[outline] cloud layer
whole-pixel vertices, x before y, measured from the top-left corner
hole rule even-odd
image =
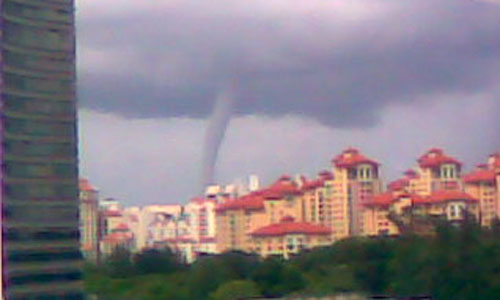
[[[138,1],[118,0],[104,10],[100,0],[88,0],[79,7],[81,106],[91,109],[142,118],[157,117],[177,117],[206,118],[212,110],[216,93],[229,79],[237,82],[235,113],[239,115],[258,114],[272,116],[296,115],[313,119],[332,127],[364,127],[376,125],[384,109],[395,103],[409,104],[435,101],[437,94],[471,94],[500,95],[496,85],[500,79],[500,6],[486,2],[459,0],[424,1],[342,0],[323,1],[317,0],[232,1],[226,0],[203,2],[191,0]]]

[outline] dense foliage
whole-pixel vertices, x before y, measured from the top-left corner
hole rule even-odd
[[[407,235],[396,238],[355,238],[343,240],[331,246],[303,253],[288,261],[273,257],[264,259],[239,252],[231,252],[216,256],[202,257],[190,266],[181,264],[175,255],[167,250],[148,250],[133,256],[120,248],[99,267],[89,266],[86,272],[86,283],[88,292],[99,295],[101,300],[122,299],[197,299],[219,300],[254,296],[313,295],[324,295],[345,292],[356,292],[368,294],[387,294],[403,296],[414,295],[431,295],[439,299],[500,299],[500,234],[499,225],[488,230],[471,223],[460,227],[440,226],[433,237]]]

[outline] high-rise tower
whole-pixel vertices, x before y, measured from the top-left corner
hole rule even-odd
[[[3,253],[2,257],[3,295],[7,299],[83,299],[81,279],[81,255],[79,249],[77,143],[76,129],[75,86],[75,51],[74,6],[73,0],[0,0],[0,56],[1,158],[2,165],[1,178],[2,230]]]

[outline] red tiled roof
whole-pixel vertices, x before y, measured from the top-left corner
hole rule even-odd
[[[251,233],[252,236],[281,236],[289,234],[296,234],[319,235],[323,235],[330,234],[330,229],[326,227],[305,222],[294,222],[294,219],[291,217],[285,217],[278,223],[262,227],[258,229]]]
[[[205,198],[197,197],[192,199],[191,198],[191,202],[199,204],[210,203],[217,203],[217,200],[212,198]]]
[[[105,217],[120,217],[122,216],[122,212],[117,210],[106,210],[102,212],[102,215]]]
[[[361,164],[369,164],[377,166],[379,165],[378,162],[368,158],[359,152],[359,150],[354,148],[349,148],[336,157],[332,160],[336,167],[340,167],[344,168],[347,167],[352,167]]]
[[[459,165],[463,164],[461,162],[454,158],[445,154],[443,150],[438,148],[433,148],[420,157],[418,160],[420,167],[424,168],[428,168],[437,167],[441,165],[446,163]]]
[[[371,200],[371,201],[364,203],[365,206],[384,206],[384,207],[388,206],[393,203],[393,202],[396,198],[393,192],[387,192],[373,197]]]
[[[396,191],[403,190],[407,187],[409,186],[409,179],[407,178],[403,178],[394,181],[388,184],[388,189],[392,191]]]
[[[82,191],[95,192],[98,190],[88,181],[90,180],[85,179],[81,178],[83,179],[79,179],[79,189]]]
[[[474,202],[478,201],[477,199],[466,193],[461,191],[445,190],[440,190],[433,193],[429,196],[424,198],[418,199],[420,200],[415,203],[420,204],[428,204],[444,202],[459,200],[464,200],[470,202]]]
[[[220,204],[216,207],[216,211],[220,212],[228,210],[237,210],[241,209],[246,210],[259,210],[264,209],[264,198],[260,195],[255,195],[251,194],[249,195],[234,199],[229,199],[224,203]]]
[[[287,175],[288,174],[283,174],[283,175],[279,177],[278,181],[290,181],[292,180],[291,176]]]
[[[324,184],[324,180],[322,179],[316,179],[318,180],[309,181],[303,184],[305,185],[302,186],[302,190],[310,190],[318,188],[323,186]]]
[[[408,169],[408,170],[404,172],[404,174],[407,178],[412,179],[419,178],[419,174],[416,171],[412,169]]]
[[[491,182],[493,182],[496,180],[496,174],[494,170],[491,170],[481,169],[479,170],[478,170],[468,174],[464,177],[464,181],[467,183]]]
[[[296,194],[300,194],[300,189],[299,189],[297,184],[294,182],[290,180],[282,180],[282,178],[281,178],[268,188],[268,192],[264,192],[266,193],[264,194],[281,193],[283,197],[285,195]]]
[[[331,180],[335,177],[333,175],[330,171],[324,170],[322,171],[317,175],[319,175],[321,179],[327,180]]]
[[[486,169],[488,168],[488,164],[484,163],[480,163],[482,164],[478,164],[477,167],[479,169]]]
[[[256,191],[242,197],[234,199],[229,199],[225,202],[218,205],[217,204],[216,211],[235,210],[241,209],[250,210],[258,210],[264,208],[264,200],[276,200],[281,199],[287,195],[297,195],[302,193],[296,182],[292,181],[290,176],[286,175],[282,175],[274,184],[267,188]]]
[[[124,223],[120,223],[120,224],[116,226],[113,230],[128,230],[130,229],[128,225]]]
[[[262,197],[266,200],[278,200],[283,198],[285,194],[281,192],[277,191],[270,190],[270,191],[262,195]]]
[[[412,203],[419,203],[422,201],[422,197],[418,195],[410,193],[404,193],[398,194],[391,191],[384,193],[376,196],[372,198],[372,200],[363,204],[363,205],[368,207],[373,206],[380,206],[387,207],[391,205],[393,203],[402,198],[410,198],[412,201]]]

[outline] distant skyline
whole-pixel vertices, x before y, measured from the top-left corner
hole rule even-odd
[[[222,184],[253,174],[259,175],[264,183],[269,183],[283,173],[306,173],[311,176],[330,166],[330,160],[346,147],[354,146],[381,163],[385,181],[398,178],[401,172],[415,165],[416,158],[431,147],[440,147],[463,161],[467,170],[484,161],[488,154],[500,150],[498,134],[500,110],[500,6],[492,2],[459,0],[427,1],[383,1],[379,0],[331,1],[214,1],[206,3],[190,0],[141,1],[117,0],[110,6],[96,0],[78,2],[79,87],[80,115],[80,163],[82,176],[88,177],[106,196],[114,197],[128,204],[168,203],[185,202],[195,195],[200,176],[204,133],[219,87],[229,79],[237,81],[233,116],[220,149],[216,177]]]

